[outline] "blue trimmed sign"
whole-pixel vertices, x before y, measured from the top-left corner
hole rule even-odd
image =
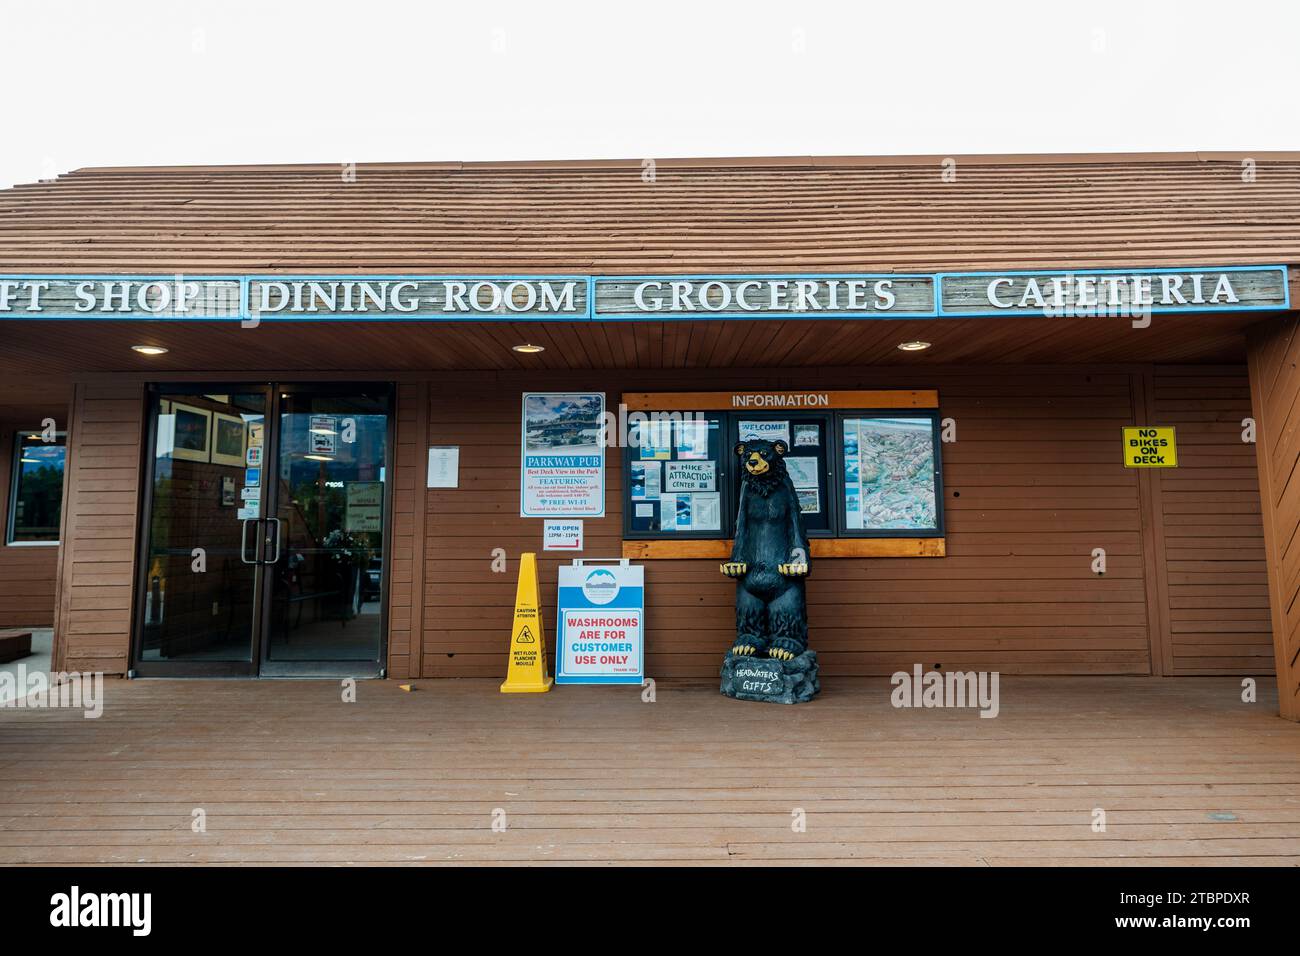
[[[904,274],[786,274],[589,277],[577,276],[397,276],[0,275],[0,320],[78,320],[237,321],[252,325],[265,321],[593,321],[815,319],[895,319],[1012,316],[1126,316],[1184,312],[1241,312],[1290,309],[1287,267],[1280,265],[1226,267]]]
[[[630,564],[628,559],[612,559],[608,562],[575,559],[571,565],[559,567],[555,682],[579,684],[642,684],[644,677],[644,568]]]

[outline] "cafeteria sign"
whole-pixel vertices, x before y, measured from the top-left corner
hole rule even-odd
[[[574,559],[571,565],[559,567],[556,679],[556,683],[587,684],[642,684],[644,677],[643,619],[644,615],[644,569],[624,559],[603,563],[598,560]]]
[[[604,393],[524,393],[522,412],[520,517],[603,517],[605,512],[604,479],[605,472]]]
[[[1174,426],[1143,426],[1141,427],[1123,427],[1125,467],[1138,468],[1177,468],[1177,455]]]

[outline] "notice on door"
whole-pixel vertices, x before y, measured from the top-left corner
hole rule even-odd
[[[350,482],[347,486],[346,498],[345,531],[349,533],[372,533],[382,531],[383,521],[383,482]]]
[[[1174,468],[1178,466],[1174,426],[1123,427],[1124,463],[1126,468]]]

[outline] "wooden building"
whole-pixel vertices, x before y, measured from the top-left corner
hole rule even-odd
[[[1048,675],[1277,675],[1282,715],[1300,719],[1300,558],[1292,547],[1300,518],[1297,333],[1292,291],[1300,258],[1300,154],[872,158],[96,169],[0,193],[0,430],[8,544],[0,551],[0,626],[55,625],[55,667],[123,674],[501,676],[520,552],[540,553],[544,609],[553,622],[557,565],[571,556],[542,550],[542,520],[520,515],[522,393],[603,393],[606,409],[716,412],[720,441],[746,417],[821,428],[824,532],[814,537],[809,623],[827,678],[934,667]],[[585,519],[584,557],[630,556],[646,568],[646,673],[658,677],[712,677],[733,636],[733,585],[718,574],[728,518],[691,535],[636,531],[629,455],[605,454],[603,514]],[[868,534],[855,495],[841,491],[847,421],[883,409],[911,409],[935,419],[936,528]],[[24,436],[66,446],[59,532],[44,547],[15,539]],[[1177,467],[1126,467],[1124,428],[1175,428]],[[458,448],[457,487],[428,487],[429,448]],[[766,395],[828,396],[827,403],[773,416]]]

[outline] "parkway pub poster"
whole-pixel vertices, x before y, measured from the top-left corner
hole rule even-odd
[[[605,454],[603,437],[604,393],[523,393],[522,417],[521,517],[603,517],[605,512],[604,476]]]

